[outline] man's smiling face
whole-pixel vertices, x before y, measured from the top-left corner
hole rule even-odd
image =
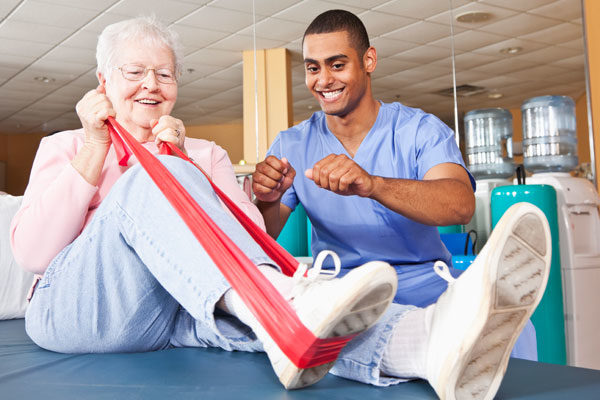
[[[369,79],[369,71],[365,67],[362,55],[358,54],[356,48],[350,44],[350,35],[345,31],[308,35],[304,38],[303,49],[303,54],[305,66],[305,79],[306,85],[313,95],[319,101],[321,108],[326,114],[343,117],[351,112],[356,108],[367,91]]]

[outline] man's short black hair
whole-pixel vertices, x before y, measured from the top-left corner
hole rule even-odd
[[[355,15],[349,11],[338,9],[334,9],[325,12],[317,16],[310,24],[306,30],[303,37],[302,44],[307,35],[329,33],[344,31],[348,32],[350,43],[355,49],[359,56],[363,56],[366,51],[370,46],[369,38],[365,27],[361,20]]]

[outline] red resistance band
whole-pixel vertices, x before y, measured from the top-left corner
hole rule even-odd
[[[120,165],[125,166],[131,153],[125,146],[125,142],[142,166],[184,221],[216,265],[256,318],[279,347],[298,368],[309,368],[334,361],[341,350],[355,335],[323,339],[315,337],[311,331],[304,326],[291,306],[239,248],[212,220],[163,164],[129,134],[113,117],[108,117],[107,124]],[[263,249],[282,269],[288,275],[292,275],[300,264],[242,211],[217,187],[203,170],[170,142],[163,145],[159,151],[164,154],[172,152],[192,163],[203,172],[217,194],[250,234]]]

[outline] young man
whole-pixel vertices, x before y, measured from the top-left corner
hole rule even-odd
[[[308,27],[303,37],[303,53],[306,70],[306,85],[323,109],[307,120],[279,134],[273,143],[265,160],[257,165],[253,178],[253,190],[270,235],[276,238],[293,210],[300,202],[305,208],[313,227],[312,253],[316,254],[328,248],[337,252],[346,271],[372,260],[386,261],[395,267],[398,275],[398,289],[393,302],[424,307],[435,302],[447,288],[447,282],[435,273],[432,267],[438,259],[451,266],[451,256],[440,239],[436,226],[465,224],[472,218],[475,206],[473,178],[467,170],[450,128],[433,115],[395,103],[388,104],[377,101],[372,95],[371,76],[377,65],[377,52],[370,44],[366,29],[358,17],[344,10],[330,10],[319,15]],[[537,360],[537,350],[533,325],[529,322],[514,351],[513,356]],[[456,278],[462,272],[449,267],[450,274]]]
[[[466,169],[452,131],[435,116],[396,103],[388,104],[375,100],[371,88],[371,73],[376,69],[377,57],[375,48],[370,47],[367,33],[361,21],[351,13],[333,9],[318,16],[306,30],[303,42],[303,52],[306,69],[306,85],[319,102],[322,110],[300,124],[280,134],[271,146],[267,160],[258,164],[253,179],[253,189],[270,235],[276,238],[297,203],[302,203],[313,225],[313,255],[324,249],[334,249],[341,257],[345,269],[373,260],[384,260],[395,266],[399,276],[399,288],[395,302],[424,306],[433,303],[446,288],[446,283],[433,273],[431,266],[439,259],[451,265],[451,256],[442,243],[436,226],[468,223],[474,211],[475,203],[473,192],[474,181]]]

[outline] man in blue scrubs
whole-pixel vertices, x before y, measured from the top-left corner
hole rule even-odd
[[[355,15],[343,10],[331,10],[320,15],[308,26],[303,38],[303,52],[307,86],[323,110],[313,114],[311,118],[279,134],[271,146],[266,160],[257,165],[253,178],[253,188],[269,234],[276,239],[293,209],[299,204],[303,205],[312,224],[312,254],[326,249],[338,252],[344,269],[351,269],[373,260],[383,260],[395,266],[399,279],[395,302],[423,307],[435,302],[447,288],[447,282],[435,273],[433,265],[438,259],[449,265],[451,274],[456,277],[462,272],[451,268],[451,256],[440,239],[437,226],[465,224],[469,222],[475,210],[474,179],[466,168],[454,138],[454,132],[435,116],[399,103],[383,103],[372,97],[371,76],[377,65],[377,52],[370,44],[365,27]],[[537,359],[534,328],[529,322],[513,353],[523,358]]]
[[[293,209],[300,203],[304,206],[313,226],[313,255],[324,249],[334,250],[340,255],[344,268],[352,268],[372,260],[383,260],[395,266],[401,281],[395,302],[424,306],[433,303],[446,288],[447,283],[436,275],[431,267],[435,261],[442,260],[451,266],[451,256],[441,241],[436,226],[468,223],[474,211],[474,181],[466,169],[452,131],[435,116],[399,103],[385,104],[374,99],[371,88],[371,75],[377,64],[376,49],[370,46],[366,30],[358,18],[348,18],[348,12],[334,10],[328,15],[358,23],[345,30],[331,31],[331,22],[324,26],[317,18],[306,31],[303,42],[303,52],[306,71],[306,85],[319,102],[322,109],[307,120],[279,134],[270,148],[268,158],[257,166],[253,179],[253,189],[270,235],[277,237]]]

